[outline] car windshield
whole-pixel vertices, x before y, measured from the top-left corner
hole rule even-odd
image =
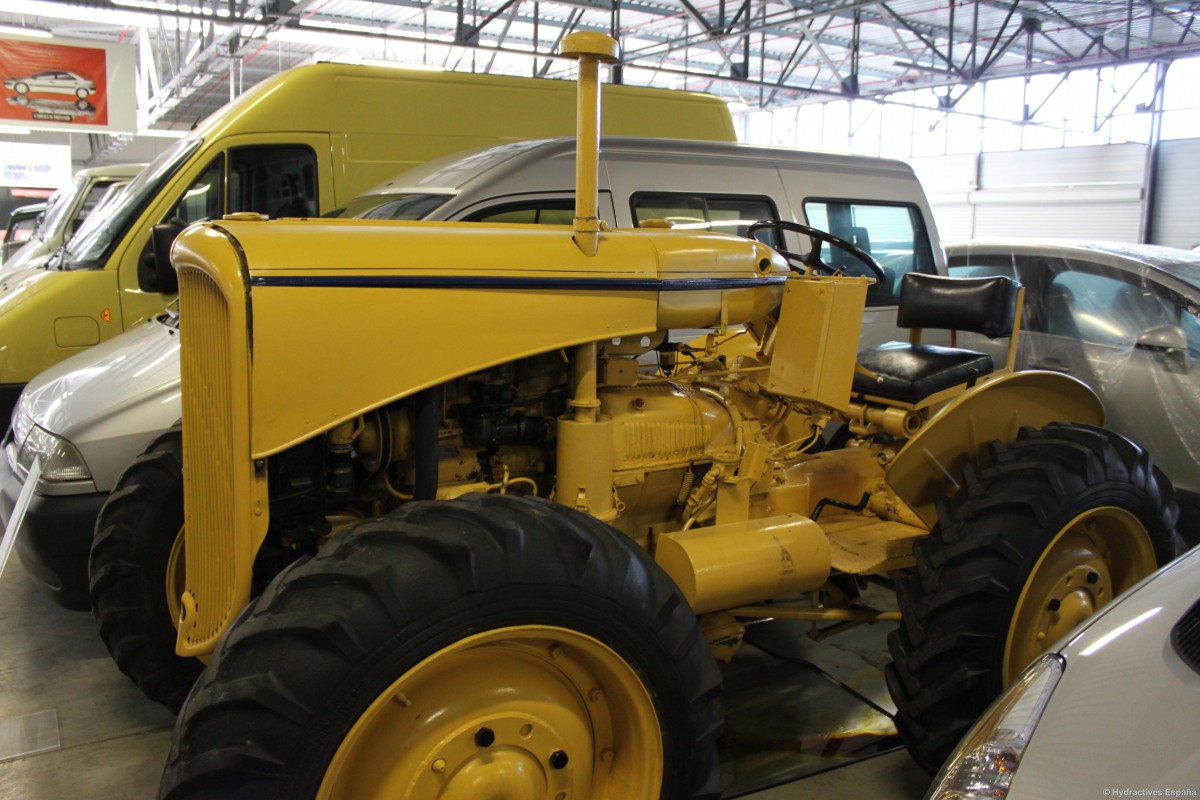
[[[66,249],[60,267],[70,270],[98,268],[128,228],[157,194],[162,186],[201,145],[202,139],[187,139],[176,142],[134,178],[121,194],[121,202],[108,205],[105,213],[92,213],[84,221]]]
[[[74,204],[74,199],[83,191],[88,179],[84,177],[77,177],[71,184],[56,191],[48,200],[44,219],[35,232],[35,237],[43,241],[53,240],[55,232],[61,229],[69,217],[70,209]]]
[[[418,220],[424,218],[450,199],[453,195],[445,194],[415,194],[387,194],[362,196],[352,199],[337,217],[347,218],[397,220]]]

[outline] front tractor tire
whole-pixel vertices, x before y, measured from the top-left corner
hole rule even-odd
[[[896,726],[914,759],[930,772],[936,771],[971,724],[1024,668],[1080,622],[1174,556],[1174,525],[1177,513],[1170,484],[1146,451],[1109,430],[1061,422],[1042,429],[1025,428],[1011,445],[992,443],[982,465],[965,469],[961,491],[939,503],[939,520],[928,538],[914,545],[915,570],[897,584],[902,623],[888,638],[893,663],[886,670],[887,683],[898,708]]]
[[[165,800],[200,798],[460,798],[706,798],[720,795],[714,743],[720,726],[719,674],[687,603],[671,580],[631,540],[589,516],[546,501],[476,493],[450,502],[413,502],[382,519],[363,521],[337,536],[315,556],[286,568],[226,634],[180,715],[159,796]]]
[[[184,580],[183,531],[182,436],[178,426],[159,435],[119,477],[98,518],[89,563],[89,589],[92,608],[98,624],[100,635],[119,668],[150,698],[177,713],[204,665],[198,660],[175,655],[177,607]]]

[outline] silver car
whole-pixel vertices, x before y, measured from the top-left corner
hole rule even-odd
[[[965,737],[933,783],[926,800],[1043,800],[1047,798],[1197,797],[1200,792],[1200,751],[1197,747],[1200,715],[1200,549],[1196,549],[1159,571],[1104,608],[1037,661],[996,702]]]
[[[1200,252],[1147,245],[1021,241],[974,241],[946,247],[951,276],[1005,275],[1019,280],[1026,288],[1017,368],[1046,369],[1071,374],[1091,386],[1100,395],[1108,414],[1107,426],[1144,445],[1175,485],[1182,512],[1180,530],[1189,546],[1197,544],[1200,525],[1200,439],[1195,433],[1200,415],[1200,361],[1200,316]],[[992,352],[996,346],[966,333],[958,338],[960,346]]]

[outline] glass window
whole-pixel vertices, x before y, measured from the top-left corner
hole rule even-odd
[[[96,182],[89,190],[74,219],[73,228],[77,228],[80,223],[86,218],[106,194],[113,183],[112,181],[105,181],[103,182]]]
[[[275,218],[312,216],[318,214],[317,167],[315,154],[309,147],[292,146],[238,148],[231,151],[230,162],[228,213],[247,211],[263,213]]]
[[[465,218],[465,221],[476,222],[527,224],[572,225],[574,214],[574,200],[560,198],[536,200],[501,205],[475,212]]]
[[[84,222],[68,247],[62,263],[64,269],[88,269],[102,267],[102,262],[122,238],[127,229],[173,175],[202,144],[201,139],[184,139],[173,144],[132,180],[122,197],[122,202],[105,215],[90,215]]]
[[[403,194],[401,195],[375,195],[361,196],[350,201],[346,207],[330,212],[325,216],[350,218],[388,220],[417,220],[425,218],[434,210],[449,200],[452,195],[444,194]]]
[[[874,257],[884,270],[885,281],[868,290],[867,306],[897,305],[902,276],[913,271],[931,273],[935,271],[932,250],[920,211],[912,205],[877,204],[842,200],[808,200],[803,205],[808,225],[830,233],[855,245]],[[825,263],[843,270],[849,275],[868,276],[873,275],[860,260],[844,250],[822,242],[821,257]]]
[[[1175,309],[1150,287],[1104,275],[1072,269],[1056,275],[1048,288],[1045,305],[1045,327],[1047,333],[1068,336],[1103,345],[1131,347],[1140,334],[1154,327],[1175,324]]]
[[[168,219],[176,221],[184,225],[206,220],[219,219],[221,215],[223,176],[225,158],[223,154],[213,159],[204,170],[193,182],[177,202],[168,215]]]
[[[751,225],[759,221],[778,218],[777,212],[769,199],[757,197],[743,197],[723,195],[700,195],[680,193],[638,193],[631,198],[634,221],[639,227],[648,220],[657,219],[672,221],[675,229],[700,230],[747,236]],[[764,230],[755,235],[757,239],[773,247],[779,247],[777,232],[773,230]]]
[[[1197,308],[1189,305],[1181,309],[1181,326],[1185,334],[1189,353],[1192,358],[1200,357],[1200,320],[1197,316]]]
[[[982,278],[1000,276],[1016,279],[1016,272],[1012,256],[958,256],[951,259],[948,266],[948,274],[952,277],[975,278]]]

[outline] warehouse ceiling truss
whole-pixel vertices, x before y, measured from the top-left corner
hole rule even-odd
[[[621,41],[620,61],[612,68],[613,81],[712,92],[745,109],[767,109],[841,98],[885,100],[915,89],[937,89],[939,106],[950,111],[964,94],[982,81],[1142,63],[1157,87],[1171,59],[1200,54],[1199,2],[1192,0],[822,0],[804,3],[787,0],[345,0],[244,0],[240,2],[119,0],[67,3],[54,0],[25,0],[20,12],[0,11],[0,23],[47,30],[61,37],[137,44],[139,129],[185,130],[247,87],[283,69],[317,60],[382,61],[444,69],[553,77],[569,77],[573,63],[556,56],[563,36],[585,28],[611,33]],[[1043,98],[1032,97],[1025,114],[1032,120]]]

